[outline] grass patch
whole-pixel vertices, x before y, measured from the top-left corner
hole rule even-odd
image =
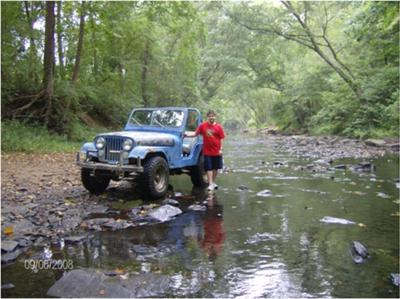
[[[66,137],[50,133],[47,129],[42,126],[18,122],[19,121],[1,121],[1,150],[7,152],[49,153],[52,152],[71,152],[78,151],[82,145],[83,138],[87,137],[87,141],[92,140],[95,135],[94,129],[89,129],[85,130],[81,127],[82,132],[79,136],[81,140],[68,140]]]

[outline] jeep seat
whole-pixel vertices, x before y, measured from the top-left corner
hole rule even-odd
[[[186,156],[190,155],[192,149],[194,144],[197,138],[198,137],[185,137],[183,140],[182,149],[183,155]],[[186,131],[186,133],[195,133],[192,131]]]

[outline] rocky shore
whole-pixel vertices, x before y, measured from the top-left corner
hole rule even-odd
[[[130,219],[119,219],[113,214],[112,203],[132,194],[132,190],[126,192],[112,183],[108,193],[97,196],[89,194],[81,185],[79,168],[74,165],[75,153],[42,154],[2,153],[2,200],[1,209],[2,257],[2,263],[8,263],[13,261],[20,255],[32,246],[45,246],[58,243],[62,240],[68,242],[74,242],[80,239],[85,230],[119,229],[133,226],[140,222],[153,221],[147,218],[158,206],[144,206],[134,211],[135,215],[130,215]],[[288,152],[293,155],[323,160],[327,162],[342,158],[366,158],[379,157],[387,154],[396,155],[399,150],[399,141],[394,139],[378,140],[371,139],[364,141],[333,136],[313,137],[301,135],[293,136],[282,136],[265,132],[259,132],[264,138],[264,143],[275,151]],[[84,220],[91,214],[106,215],[110,214],[98,223],[93,220]]]

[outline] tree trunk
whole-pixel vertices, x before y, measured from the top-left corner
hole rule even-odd
[[[98,74],[98,63],[97,50],[95,45],[97,40],[96,37],[96,33],[95,22],[93,14],[94,14],[92,7],[93,6],[90,6],[90,14],[91,40],[93,52],[92,53],[93,61],[92,59],[93,67],[93,73],[95,77],[96,78]],[[89,1],[89,5],[92,5],[91,4]]]
[[[83,1],[82,0],[81,7],[80,22],[78,43],[76,54],[75,63],[72,76],[71,82],[74,84],[76,81],[78,77],[79,70],[81,57],[83,45],[84,32],[85,18],[85,2]]]
[[[63,80],[65,76],[64,65],[63,42],[62,44],[62,29],[61,20],[62,2],[58,0],[57,5],[57,36],[58,50],[59,70],[59,75],[61,80]]]
[[[34,37],[34,31],[33,26],[34,22],[32,19],[31,12],[29,8],[29,3],[26,1],[24,1],[25,12],[26,14],[29,32],[30,45],[30,49],[31,63],[35,65],[37,57],[37,52],[36,45]],[[33,69],[32,75],[35,85],[39,85],[39,79],[36,72]],[[33,8],[30,9],[33,10]]]
[[[146,42],[143,56],[142,73],[142,81],[141,83],[143,107],[148,107],[149,105],[149,99],[147,93],[147,78],[149,63],[150,54],[149,53],[149,42],[147,39]]]
[[[334,70],[347,84],[357,97],[357,98],[361,98],[362,92],[360,88],[356,82],[352,73],[349,68],[342,63],[337,57],[337,54],[334,50],[329,41],[325,35],[323,37],[331,53],[334,58],[333,62],[324,52],[319,45],[309,27],[305,21],[303,21],[299,13],[295,11],[290,1],[282,1],[283,4],[296,19],[308,37],[311,44],[308,47],[313,50]],[[338,64],[334,64],[336,60]]]
[[[46,4],[45,34],[44,60],[44,68],[43,87],[45,91],[44,97],[46,101],[45,107],[44,122],[45,126],[48,126],[49,122],[49,118],[51,114],[52,108],[52,104],[54,93],[54,52],[55,44],[54,40],[55,20],[54,10],[55,2],[53,1],[47,1]]]

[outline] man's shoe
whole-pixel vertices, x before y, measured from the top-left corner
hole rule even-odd
[[[219,186],[217,184],[213,183],[213,186],[214,190],[217,190]]]
[[[214,184],[210,184],[207,189],[209,191],[213,191],[214,189]]]

